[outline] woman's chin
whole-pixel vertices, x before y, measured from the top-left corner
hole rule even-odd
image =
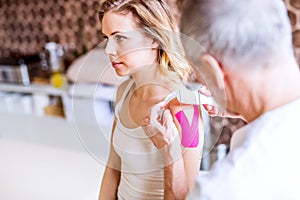
[[[117,76],[122,77],[124,77],[130,75],[129,73],[123,72],[116,70],[115,71],[117,75]]]

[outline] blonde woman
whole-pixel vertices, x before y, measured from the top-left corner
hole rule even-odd
[[[165,2],[160,0],[151,0],[147,1],[137,0],[107,0],[102,3],[99,17],[106,42],[105,52],[109,57],[116,73],[120,76],[131,76],[120,85],[116,95],[115,118],[111,140],[111,150],[102,182],[99,196],[100,200],[119,199],[133,200],[138,199],[184,199],[194,181],[199,170],[203,143],[203,125],[200,111],[198,105],[182,104],[176,98],[162,105],[170,110],[172,118],[165,118],[169,111],[163,113],[161,119],[163,124],[177,124],[168,128],[177,129],[179,135],[171,138],[166,138],[158,131],[153,135],[149,135],[145,126],[149,117],[151,108],[158,103],[164,101],[173,91],[183,91],[183,82],[190,72],[190,66],[185,58],[176,23],[171,15]],[[171,150],[173,157],[167,156]],[[185,95],[195,94],[186,92]]]

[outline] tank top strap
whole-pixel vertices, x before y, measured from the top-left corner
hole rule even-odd
[[[122,105],[128,93],[134,82],[135,81],[131,79],[128,83],[122,94],[121,98],[120,98],[119,102],[118,102],[116,107],[120,107],[117,105]]]
[[[125,98],[129,92],[129,91],[132,86],[134,82],[135,81],[131,79],[124,90],[124,91],[121,97],[120,101],[123,102]]]

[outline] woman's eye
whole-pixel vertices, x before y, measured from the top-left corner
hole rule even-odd
[[[123,36],[117,35],[116,34],[115,39],[117,42],[121,42],[125,40],[126,38]]]

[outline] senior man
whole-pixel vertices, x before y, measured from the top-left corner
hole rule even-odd
[[[300,177],[300,144],[300,123],[299,119],[300,109],[300,72],[294,55],[292,41],[292,32],[285,5],[282,0],[250,0],[246,1],[236,0],[187,0],[184,5],[181,24],[183,33],[193,39],[201,45],[199,49],[189,46],[190,42],[184,42],[188,55],[193,62],[197,72],[201,74],[216,101],[220,107],[228,112],[241,116],[248,124],[235,132],[231,141],[231,151],[226,158],[215,164],[208,174],[198,176],[194,187],[190,192],[187,199],[231,200],[260,199],[264,200],[285,199],[293,200],[300,199],[299,181]],[[171,166],[168,172],[172,178]],[[170,134],[165,130],[164,135],[168,136]]]
[[[280,0],[251,0],[247,1],[231,0],[191,0],[186,2],[182,17],[182,31],[200,44],[206,50],[200,55],[195,52],[189,52],[193,61],[199,59],[201,64],[195,61],[195,65],[204,78],[216,101],[229,112],[239,115],[249,123],[234,134],[231,143],[231,151],[225,159],[215,165],[208,175],[198,178],[194,188],[187,199],[226,199],[230,200],[239,199],[300,199],[299,183],[300,175],[299,169],[300,165],[300,158],[298,154],[300,150],[300,127],[299,123],[300,105],[300,76],[299,69],[294,56],[290,23],[284,3]]]

